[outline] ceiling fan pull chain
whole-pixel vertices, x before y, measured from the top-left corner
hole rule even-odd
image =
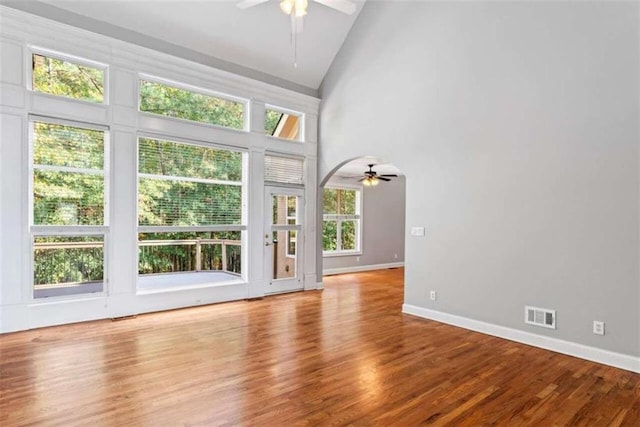
[[[293,48],[293,52],[294,68],[297,68],[297,33],[296,22],[295,13],[291,13],[290,15],[291,23],[291,43]]]

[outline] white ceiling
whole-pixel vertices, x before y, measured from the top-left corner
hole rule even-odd
[[[298,35],[298,67],[294,69],[291,37],[290,18],[279,10],[279,0],[272,0],[245,10],[239,9],[236,5],[241,0],[154,0],[41,0],[41,2],[84,16],[180,46],[314,89],[318,88],[359,13],[365,0],[355,0],[357,7],[353,15],[346,15],[310,0],[308,7],[308,14],[304,19],[304,31]]]

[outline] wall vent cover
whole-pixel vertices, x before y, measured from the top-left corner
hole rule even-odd
[[[556,311],[554,310],[540,308],[528,306],[525,306],[525,323],[533,325],[552,329],[556,329]]]

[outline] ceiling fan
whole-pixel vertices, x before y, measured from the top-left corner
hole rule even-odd
[[[293,47],[294,58],[293,62],[294,68],[297,68],[297,34],[302,32],[303,26],[303,19],[307,12],[308,0],[280,0],[280,7],[282,12],[291,17],[291,43]],[[356,11],[356,4],[349,0],[311,0],[318,3],[346,14],[351,15]],[[268,0],[244,0],[237,3],[237,7],[241,9],[246,9],[270,1]]]
[[[364,186],[377,186],[379,183],[379,181],[383,181],[387,182],[392,180],[389,178],[398,177],[398,175],[394,174],[385,174],[379,175],[371,169],[375,164],[368,164],[369,170],[364,172],[364,176],[357,181],[362,182]]]

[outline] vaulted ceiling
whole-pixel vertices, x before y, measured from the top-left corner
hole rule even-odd
[[[41,1],[2,2],[10,6],[141,45],[149,45],[151,41],[162,41],[173,54],[196,52],[211,58],[210,65],[310,94],[314,95],[364,4],[364,0],[354,0],[357,6],[354,15],[346,15],[310,0],[308,7],[308,14],[304,19],[304,31],[297,36],[297,68],[294,67],[294,56],[291,39],[290,18],[279,10],[279,0],[274,0],[243,10],[237,7],[238,0],[219,1],[159,0],[152,1],[92,0],[39,0]],[[157,48],[159,43],[153,43],[153,47]]]

